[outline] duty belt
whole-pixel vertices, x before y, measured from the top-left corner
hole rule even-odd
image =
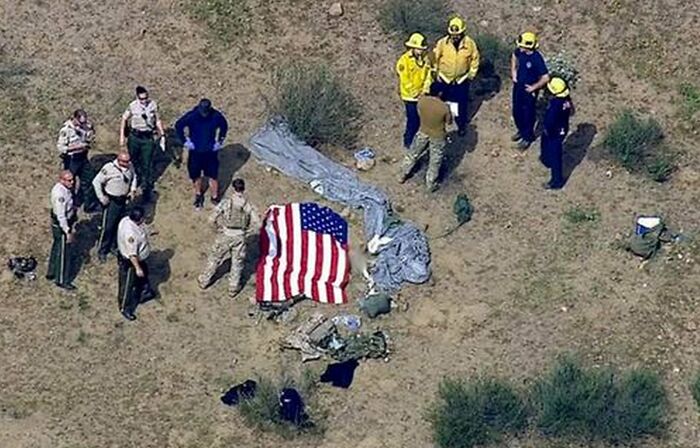
[[[131,132],[132,135],[138,138],[152,138],[154,134],[152,130],[143,131],[141,130],[132,129]]]

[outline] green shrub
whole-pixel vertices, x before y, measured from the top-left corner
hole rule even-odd
[[[568,209],[564,214],[564,218],[569,222],[575,224],[583,223],[588,222],[594,222],[598,220],[600,216],[598,210],[591,208],[587,209],[577,205]]]
[[[691,118],[700,111],[700,89],[692,84],[686,83],[680,84],[679,91],[682,99],[681,108],[684,118],[689,119]]]
[[[617,381],[610,370],[583,370],[577,362],[569,358],[563,358],[557,364],[544,378],[536,382],[533,391],[532,401],[537,413],[536,425],[544,435],[586,440],[599,440],[614,443],[626,443],[635,439],[651,435],[660,436],[665,428],[666,399],[664,390],[657,375],[643,370],[633,370]]]
[[[550,74],[553,77],[559,77],[563,79],[571,89],[575,88],[579,80],[579,72],[575,65],[571,60],[568,54],[564,52],[559,52],[546,59],[547,66]]]
[[[480,71],[484,71],[484,75],[495,74],[509,78],[511,57],[513,50],[513,46],[503,39],[488,33],[479,33],[474,36],[475,42],[480,53],[481,61],[481,66]]]
[[[691,386],[692,395],[695,400],[697,405],[700,411],[700,373],[698,373],[695,378]]]
[[[674,169],[674,162],[672,154],[662,143],[664,135],[661,127],[657,121],[652,118],[644,120],[629,110],[624,110],[616,119],[607,131],[603,144],[609,154],[631,173],[645,173],[655,181],[663,182],[669,178]]]
[[[310,371],[305,371],[304,375],[300,381],[295,382],[287,378],[281,378],[276,381],[264,377],[258,380],[254,397],[241,401],[238,405],[239,411],[249,425],[265,431],[270,431],[287,437],[291,437],[304,433],[318,434],[322,432],[322,427],[319,423],[323,416],[316,414],[310,416],[310,424],[299,427],[281,419],[280,412],[279,398],[283,389],[289,387],[295,387],[304,400],[307,413],[311,407],[309,403],[314,393],[315,381],[312,377]]]
[[[414,32],[420,32],[432,41],[445,33],[450,10],[450,3],[446,0],[385,0],[377,12],[377,19],[384,32],[391,35],[396,35],[405,40]]]
[[[438,402],[430,411],[429,418],[432,424],[435,441],[440,448],[467,448],[499,441],[506,433],[514,434],[524,429],[527,423],[526,407],[523,401],[509,384],[495,379],[480,379],[472,381],[445,380],[439,385]]]
[[[232,44],[239,40],[249,32],[250,28],[250,10],[247,0],[195,0],[188,3],[189,12],[196,20],[201,21],[217,40],[225,44]]]
[[[274,98],[268,100],[269,113],[273,117],[282,117],[287,123],[294,134],[312,146],[327,144],[350,147],[355,143],[359,132],[359,121],[361,117],[361,108],[358,102],[340,80],[334,76],[326,65],[306,62],[296,62],[288,65],[284,65],[274,73],[273,81],[275,92]]]

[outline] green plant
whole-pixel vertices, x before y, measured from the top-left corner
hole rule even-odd
[[[230,44],[235,42],[247,34],[250,29],[250,10],[247,0],[195,0],[188,3],[189,12],[196,20],[201,21],[215,38],[225,44]]]
[[[682,83],[678,89],[682,99],[681,106],[681,110],[684,118],[689,119],[691,118],[700,111],[700,88],[697,87],[689,83]]]
[[[315,389],[316,380],[310,371],[305,371],[299,381],[294,381],[287,377],[278,378],[276,382],[268,378],[260,378],[257,382],[255,395],[240,402],[238,406],[242,416],[250,425],[266,431],[271,431],[287,437],[292,437],[302,433],[309,434],[317,434],[322,432],[322,427],[319,423],[323,416],[316,412],[310,418],[309,422],[313,421],[313,423],[296,426],[281,418],[279,398],[283,388],[293,387],[299,392],[305,402],[307,412],[310,408],[308,401],[312,399]]]
[[[546,61],[549,72],[552,77],[559,77],[563,79],[571,89],[575,89],[580,77],[579,72],[575,65],[571,60],[569,56],[566,52],[559,52],[546,59]]]
[[[377,19],[384,32],[392,35],[396,34],[405,41],[413,32],[419,32],[425,35],[429,40],[434,40],[444,33],[451,6],[447,0],[385,0],[377,12]]]
[[[524,429],[527,423],[527,416],[525,404],[510,384],[490,377],[471,381],[458,381],[446,379],[439,385],[438,402],[430,411],[429,418],[432,424],[435,443],[442,448],[467,448],[500,441],[505,434],[514,434]]]
[[[481,62],[480,72],[485,76],[497,75],[510,78],[510,61],[513,50],[513,46],[503,39],[488,33],[482,33],[480,32],[473,37],[480,54]]]
[[[330,70],[327,65],[308,62],[296,62],[288,65],[284,65],[274,73],[273,82],[275,89],[275,97],[267,100],[269,112],[272,117],[282,117],[294,134],[312,146],[327,144],[352,147],[356,141],[359,131],[359,121],[361,117],[361,106],[342,82]]]
[[[565,211],[564,218],[569,222],[575,224],[583,223],[588,222],[594,222],[598,220],[600,216],[598,210],[591,208],[587,209],[577,205],[572,207]]]
[[[603,141],[604,146],[609,154],[630,172],[640,172],[645,173],[656,181],[662,182],[668,179],[674,169],[674,161],[671,153],[662,143],[664,135],[661,127],[657,121],[652,118],[644,120],[629,110],[624,110],[616,119],[608,130]]]
[[[695,378],[691,386],[692,395],[700,411],[700,373],[698,373]]]
[[[586,440],[600,440],[615,443],[626,443],[638,438],[651,435],[657,436],[662,434],[665,427],[666,399],[664,390],[657,375],[644,370],[632,370],[617,381],[612,371],[606,369],[592,370],[585,370],[575,361],[570,358],[562,358],[546,376],[535,383],[532,396],[533,405],[537,413],[536,425],[544,435]]]

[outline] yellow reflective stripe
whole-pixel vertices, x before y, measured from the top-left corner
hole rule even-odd
[[[133,268],[133,266],[131,266],[127,268],[127,272],[124,286],[124,290],[122,295],[122,299],[120,307],[120,311],[124,311],[124,308],[127,297],[129,292],[130,286],[130,275]]]

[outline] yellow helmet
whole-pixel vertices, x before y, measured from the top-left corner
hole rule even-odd
[[[455,17],[449,20],[448,27],[448,34],[453,35],[458,35],[463,34],[466,30],[466,24],[461,17]]]
[[[409,48],[418,49],[424,50],[428,48],[425,36],[420,33],[413,33],[405,43],[405,46]]]
[[[538,39],[536,34],[532,32],[524,32],[517,38],[516,43],[518,47],[530,50],[538,49],[539,45]]]
[[[557,97],[562,98],[569,96],[570,92],[565,81],[561,78],[557,77],[554,77],[548,82],[547,87],[551,94]]]

